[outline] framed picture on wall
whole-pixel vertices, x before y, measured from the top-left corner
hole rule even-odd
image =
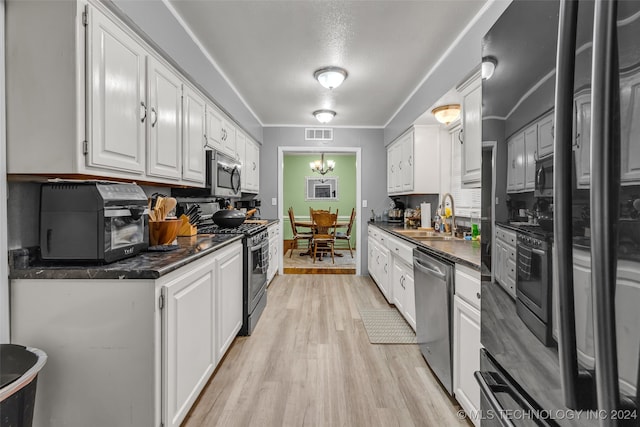
[[[338,200],[338,176],[324,177],[306,176],[306,188],[305,201],[322,200]]]

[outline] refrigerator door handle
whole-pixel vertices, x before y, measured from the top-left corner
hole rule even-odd
[[[559,360],[561,371],[565,405],[569,408],[577,410],[595,409],[595,385],[592,373],[579,368],[577,355],[574,296],[572,231],[572,182],[574,81],[576,37],[578,14],[578,2],[570,1],[560,3],[556,68],[556,80],[554,156],[554,229],[555,249],[553,253],[553,262],[557,269],[558,301],[559,328],[558,332]]]

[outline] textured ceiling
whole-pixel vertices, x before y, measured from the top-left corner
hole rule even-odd
[[[290,125],[317,126],[317,122],[311,113],[318,109],[331,109],[338,112],[330,126],[382,127],[387,124],[469,22],[485,4],[484,0],[359,1],[272,1],[233,1],[169,0],[173,7],[216,63],[219,69],[264,126]],[[341,87],[331,90],[325,89],[314,80],[313,71],[328,65],[345,67],[350,75]],[[443,95],[451,88],[442,88]]]

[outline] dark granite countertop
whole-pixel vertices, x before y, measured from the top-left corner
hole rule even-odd
[[[35,262],[24,268],[10,268],[10,279],[156,279],[190,263],[204,256],[212,253],[231,243],[242,239],[243,235],[207,235],[203,234],[190,237],[178,237],[177,241],[179,248],[171,251],[163,252],[144,252],[133,257],[107,264]]]
[[[397,230],[405,229],[402,225],[383,222],[370,222],[370,224],[383,230],[395,236],[418,246],[432,254],[446,259],[452,262],[461,264],[479,271],[483,274],[490,274],[489,270],[483,267],[481,261],[481,245],[479,241],[469,241],[461,239],[449,240],[434,240],[430,241],[414,239],[410,237],[397,232]]]

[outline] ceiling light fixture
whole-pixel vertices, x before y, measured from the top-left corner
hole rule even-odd
[[[450,105],[445,105],[434,108],[432,111],[437,121],[446,125],[454,121],[459,117],[461,108],[459,104],[448,104]]]
[[[347,78],[348,74],[346,70],[342,68],[338,67],[331,66],[319,69],[314,72],[314,77],[320,84],[326,88],[331,89],[336,88],[341,85],[343,81]]]
[[[497,63],[496,58],[489,56],[483,58],[481,69],[481,75],[483,80],[488,80],[493,76]]]
[[[331,160],[327,160],[326,165],[324,159],[324,153],[321,154],[321,159],[316,161],[310,162],[310,167],[312,172],[316,172],[324,176],[327,173],[333,171],[335,165],[335,161]]]
[[[321,123],[324,124],[328,123],[333,119],[336,114],[336,112],[331,110],[317,110],[312,113],[315,118]]]

